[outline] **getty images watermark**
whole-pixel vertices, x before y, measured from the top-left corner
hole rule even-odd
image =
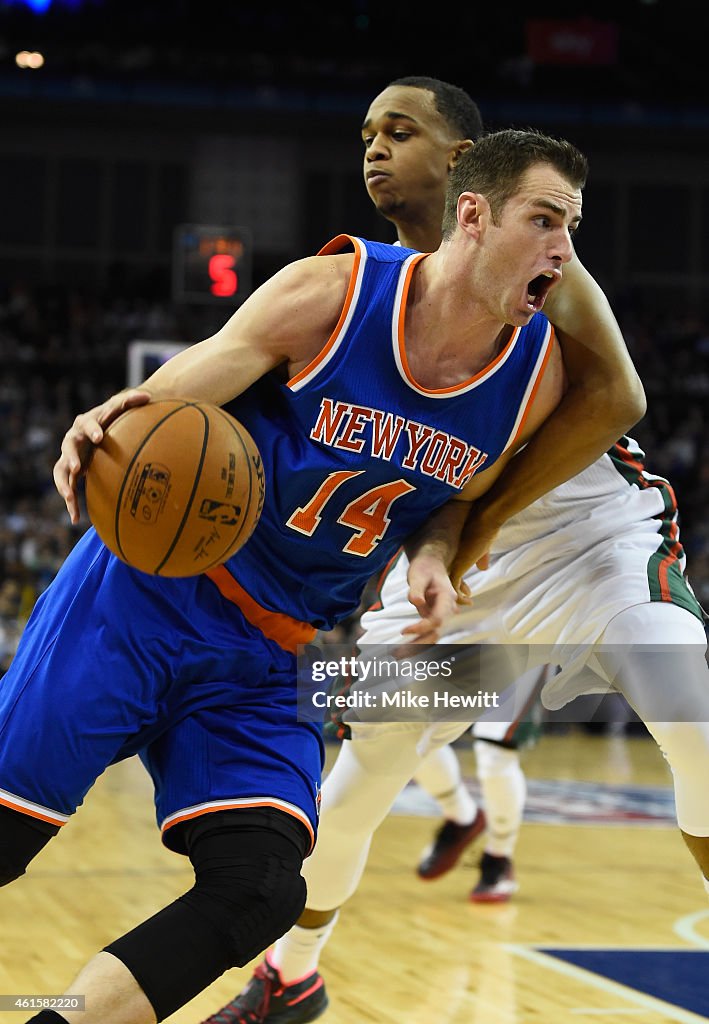
[[[470,686],[472,677],[467,669],[461,669],[460,660],[468,661],[467,652],[435,647],[413,647],[413,653],[403,654],[400,647],[371,645],[354,653],[351,646],[325,644],[321,647],[310,646],[301,650],[299,659],[298,714],[301,720],[324,722],[334,718],[349,722],[360,721],[398,722],[452,720],[466,721],[496,712],[500,705],[500,694],[496,686]]]
[[[452,643],[429,646],[366,645],[358,646],[325,643],[300,648],[298,660],[298,719],[323,723],[334,719],[344,724],[358,722],[466,721],[511,722],[526,718],[533,706],[543,709],[548,719],[559,722],[612,721],[618,712],[618,700],[641,709],[643,721],[709,722],[709,688],[706,684],[706,648],[702,645],[662,645],[656,644],[608,645],[474,644]]]

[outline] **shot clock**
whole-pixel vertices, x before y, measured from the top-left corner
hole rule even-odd
[[[252,244],[250,231],[246,228],[215,225],[186,224],[177,226],[174,233],[173,260],[173,301],[188,303],[221,304],[233,308],[240,304],[249,294],[251,289],[251,262]]]

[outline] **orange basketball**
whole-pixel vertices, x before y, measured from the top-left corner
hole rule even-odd
[[[203,402],[172,399],[157,401],[127,410],[106,429],[102,443],[96,448],[86,476],[86,500],[89,517],[102,541],[120,559],[146,573],[163,576],[192,576],[221,564],[247,542],[258,521],[264,498],[264,475],[260,454],[249,432],[222,408]]]

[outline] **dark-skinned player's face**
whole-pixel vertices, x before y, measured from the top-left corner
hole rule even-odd
[[[363,171],[368,193],[380,213],[387,218],[415,215],[416,209],[424,209],[434,203],[442,209],[443,195],[457,140],[453,138],[445,121],[436,108],[433,94],[427,90],[406,86],[389,86],[373,100],[365,117],[361,132],[365,149]]]

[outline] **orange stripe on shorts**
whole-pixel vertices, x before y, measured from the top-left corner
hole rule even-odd
[[[250,623],[259,629],[269,639],[274,641],[285,650],[295,654],[299,645],[310,643],[316,635],[316,629],[309,624],[295,619],[285,614],[268,610],[251,597],[224,566],[219,566],[204,573],[217,587],[222,595],[238,607]]]

